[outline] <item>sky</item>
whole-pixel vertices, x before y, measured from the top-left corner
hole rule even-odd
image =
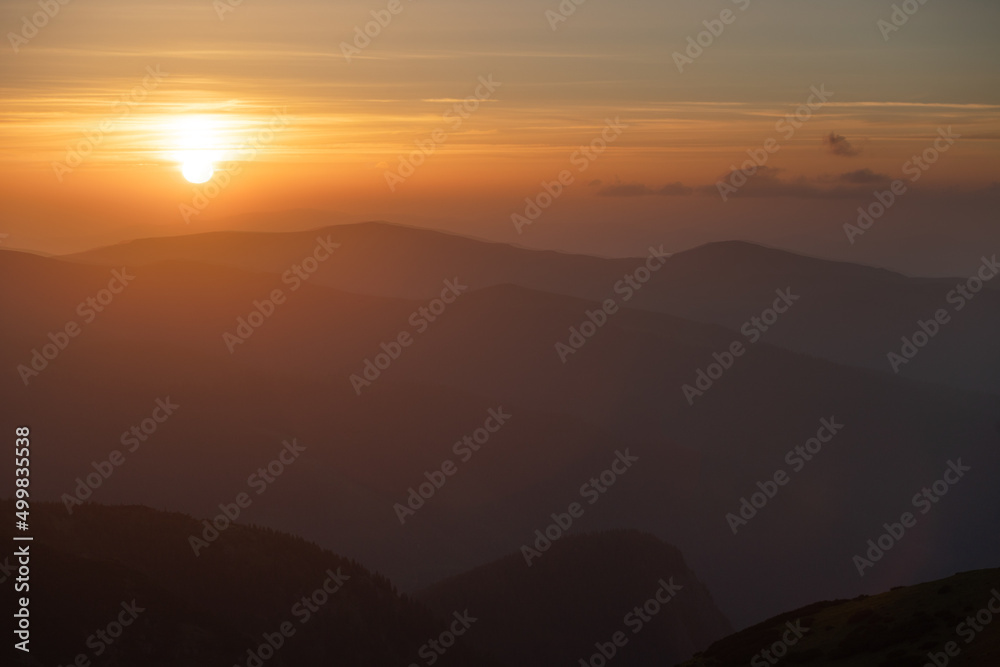
[[[1000,130],[1000,4],[990,0],[929,0],[926,4],[863,0],[587,0],[578,6],[571,0],[449,0],[229,1],[3,0],[1,4],[0,108],[0,229],[7,246],[57,252],[138,236],[198,232],[257,212],[312,209],[328,212],[339,221],[383,219],[544,246],[628,254],[644,240],[638,230],[653,227],[681,241],[742,235],[778,243],[803,234],[803,218],[824,226],[812,243],[818,247],[842,241],[853,211],[901,177],[911,186],[906,205],[917,219],[928,210],[962,211],[964,221],[996,210]],[[905,175],[913,157],[927,151],[948,127],[957,138],[915,182]],[[537,198],[562,175],[566,184],[537,220],[517,225]],[[723,182],[764,149],[766,156],[736,193],[719,190]],[[920,7],[911,15],[892,23],[894,3]],[[358,39],[366,25],[374,37]]]

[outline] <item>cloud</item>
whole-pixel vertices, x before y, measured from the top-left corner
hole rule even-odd
[[[810,179],[803,176],[786,180],[781,177],[783,170],[765,166],[759,168],[753,176],[745,177],[738,172],[731,172],[721,180],[730,184],[745,182],[734,197],[786,197],[808,199],[842,199],[863,198],[871,194],[869,187],[846,179],[859,172],[853,172],[835,177],[821,177],[817,179]],[[706,195],[719,196],[718,185],[699,187],[699,193]],[[830,183],[840,184],[830,188]]]
[[[686,196],[691,194],[694,192],[694,188],[689,187],[678,181],[670,184],[664,185],[654,193],[661,196]]]
[[[598,190],[597,195],[604,197],[633,197],[656,196],[687,196],[694,193],[694,189],[679,182],[674,182],[655,189],[641,183],[620,183],[610,184]]]
[[[834,132],[832,132],[823,138],[823,142],[830,154],[838,156],[849,157],[853,157],[858,155],[862,152],[862,148],[855,148],[847,138]]]
[[[836,177],[839,182],[857,185],[886,183],[892,180],[889,175],[874,172],[867,168],[841,174]]]
[[[753,176],[746,176],[738,171],[726,174],[719,180],[734,187],[739,183],[738,192],[729,194],[734,198],[774,198],[864,200],[870,200],[875,189],[888,187],[893,178],[866,168],[834,175],[828,174],[813,178],[804,176],[786,177],[782,169],[764,166],[759,168]],[[1000,195],[1000,182],[995,182],[985,187],[970,184],[964,187],[932,187],[914,188],[908,198],[920,197],[995,201]],[[719,184],[696,187],[697,194],[718,198],[720,194]]]

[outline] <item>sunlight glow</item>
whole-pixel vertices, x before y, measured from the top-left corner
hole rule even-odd
[[[210,156],[204,155],[194,154],[185,158],[185,160],[182,165],[182,173],[185,179],[190,182],[196,184],[204,183],[211,179],[215,171],[215,166]]]
[[[172,124],[172,142],[174,149],[171,158],[180,164],[182,174],[187,181],[196,184],[204,183],[211,179],[215,172],[215,164],[223,159],[225,151],[223,145],[224,123],[221,119],[209,116],[192,116],[179,119]]]

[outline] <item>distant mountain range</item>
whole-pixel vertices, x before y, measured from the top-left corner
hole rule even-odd
[[[910,338],[942,308],[953,316],[915,360],[895,365],[902,376],[1000,393],[1000,348],[989,343],[1000,335],[1000,293],[995,289],[963,293],[955,289],[972,275],[940,280],[909,278],[884,270],[805,257],[744,242],[720,242],[673,255],[629,301],[628,306],[697,321],[718,324],[737,331],[773,303],[775,290],[787,289],[800,298],[795,307],[767,336],[767,342],[790,350],[849,365],[895,373],[888,353],[902,351],[901,337]],[[302,249],[321,237],[348,249],[316,274],[315,283],[350,292],[410,299],[430,299],[438,293],[444,277],[457,276],[474,291],[506,284],[599,302],[617,296],[613,287],[644,264],[644,258],[607,259],[519,248],[432,231],[380,223],[366,223],[287,233],[218,232],[198,235],[140,240],[64,257],[68,260],[111,266],[139,266],[166,261],[189,261],[280,274],[302,259]],[[999,279],[985,284],[1000,289]],[[658,245],[655,252],[670,251]]]
[[[384,573],[409,593],[517,551],[574,501],[585,509],[570,532],[636,528],[677,547],[735,628],[819,599],[844,598],[994,565],[999,548],[1000,491],[993,482],[1000,463],[1000,397],[996,392],[993,294],[983,292],[896,376],[884,356],[919,318],[931,316],[955,281],[912,279],[873,269],[810,259],[743,243],[716,244],[669,257],[627,301],[614,287],[648,259],[609,260],[532,251],[396,226],[369,224],[287,234],[213,234],[139,241],[63,259],[0,251],[0,309],[10,314],[0,329],[4,420],[32,425],[38,441],[34,494],[76,508],[72,498],[147,505],[209,518],[241,492],[255,492],[247,480],[295,440],[306,449],[247,507],[240,520],[292,532]],[[911,498],[958,460],[973,468],[884,559],[860,577],[853,558],[912,506]],[[786,290],[798,297],[754,343],[741,324],[771,309]],[[584,491],[626,451],[638,461],[591,503]],[[822,432],[824,421],[843,425],[815,457],[789,454]],[[746,502],[783,471],[790,479],[756,513],[744,508]],[[118,449],[125,461],[88,494],[87,478]],[[476,449],[463,439],[486,435],[492,410],[512,415]],[[152,419],[157,399],[180,406],[163,422]],[[450,461],[454,470],[439,487],[433,483]],[[435,485],[422,504],[418,488]],[[432,301],[451,288],[450,303]],[[744,352],[727,357],[736,342]]]

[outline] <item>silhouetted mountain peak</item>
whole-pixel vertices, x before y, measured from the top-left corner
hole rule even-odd
[[[590,657],[597,642],[605,642],[619,630],[629,639],[621,659],[631,666],[660,665],[686,657],[731,627],[715,606],[707,590],[687,566],[680,552],[651,534],[623,529],[588,534],[564,536],[549,542],[536,534],[526,547],[536,549],[541,555],[530,557],[523,551],[448,579],[422,592],[418,597],[437,611],[456,605],[475,604],[485,623],[476,645],[484,651],[500,656],[506,663],[529,667],[572,663]],[[508,641],[513,635],[522,639],[515,645]]]

